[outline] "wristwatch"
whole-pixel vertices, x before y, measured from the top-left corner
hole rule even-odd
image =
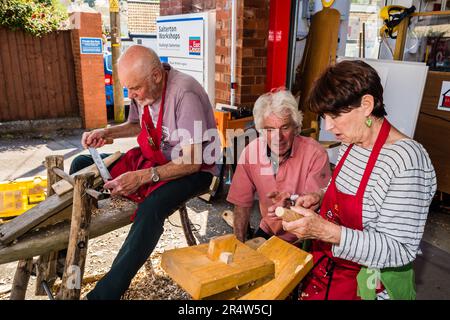
[[[157,171],[156,167],[153,167],[149,170],[151,170],[151,179],[153,183],[157,183],[160,179],[160,177]]]

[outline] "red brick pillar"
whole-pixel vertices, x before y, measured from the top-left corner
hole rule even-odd
[[[104,81],[103,54],[81,54],[80,49],[80,37],[87,37],[102,38],[101,13],[75,12],[70,15],[72,30],[72,47],[74,59],[78,98],[80,109],[80,115],[82,119],[84,127],[88,129],[103,127],[107,125],[106,103]]]
[[[237,34],[236,79],[237,84],[236,93],[236,105],[251,108],[258,97],[265,92],[267,53],[267,39],[269,23],[269,0],[238,0],[237,25]],[[230,78],[231,70],[230,66],[231,48],[231,2],[227,0],[216,0],[216,79],[215,83],[216,87],[215,94],[217,102],[230,104]]]

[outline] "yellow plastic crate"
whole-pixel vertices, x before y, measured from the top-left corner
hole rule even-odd
[[[40,176],[30,178],[23,178],[10,181],[0,182],[0,218],[11,218],[19,215],[28,210],[46,198],[46,192],[47,182],[46,177]]]

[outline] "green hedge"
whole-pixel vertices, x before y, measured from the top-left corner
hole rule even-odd
[[[22,30],[35,36],[41,36],[45,34],[59,29],[63,22],[68,18],[67,11],[59,2],[58,0],[0,0],[0,27],[4,27],[13,30]]]

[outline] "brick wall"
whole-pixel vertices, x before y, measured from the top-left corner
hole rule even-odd
[[[269,0],[238,0],[237,25],[236,79],[237,85],[236,92],[236,105],[251,108],[258,97],[265,92],[267,53],[267,37],[269,25]],[[182,14],[216,9],[216,53],[215,96],[216,102],[229,104],[230,100],[231,60],[231,0],[160,0],[160,15]]]
[[[269,13],[269,0],[242,0],[238,1],[237,24],[236,83],[237,81],[236,96],[236,104],[243,107],[252,108],[254,103],[259,96],[265,92],[267,53],[267,41]],[[216,102],[226,103],[230,104],[230,78],[231,70],[230,66],[231,48],[231,2],[227,0],[216,0]]]
[[[183,14],[190,13],[201,12],[215,9],[216,5],[216,0],[160,0],[160,15],[164,16],[165,15]]]
[[[74,12],[70,15],[72,23],[72,47],[74,59],[77,92],[80,109],[80,116],[83,122],[83,126],[88,129],[103,127],[107,124],[105,91],[104,84],[103,54],[80,54],[80,37],[89,37],[102,38],[101,17],[101,13]]]

